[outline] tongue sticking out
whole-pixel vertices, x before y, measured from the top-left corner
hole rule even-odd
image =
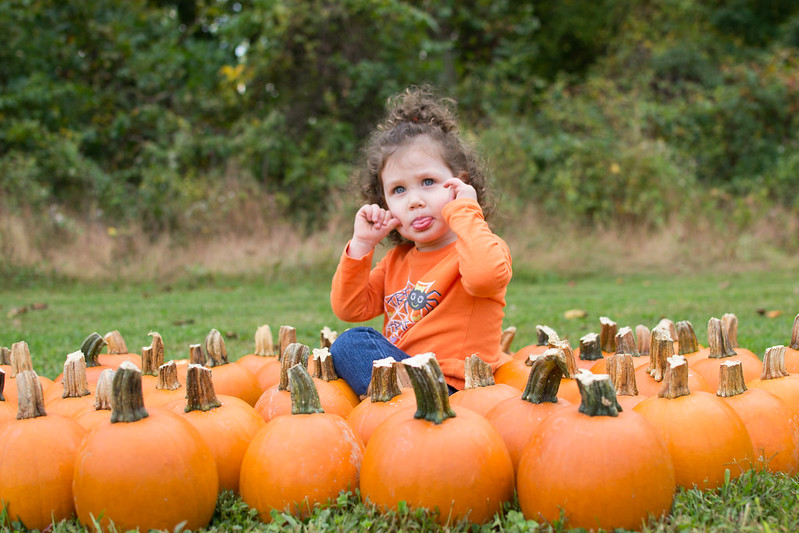
[[[416,219],[411,223],[411,227],[415,230],[419,231],[423,231],[431,226],[433,222],[433,218],[428,216],[429,217],[420,217]]]

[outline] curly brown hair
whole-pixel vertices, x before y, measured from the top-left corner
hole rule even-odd
[[[465,181],[475,189],[478,201],[487,220],[493,210],[486,188],[486,173],[484,166],[474,150],[459,134],[455,109],[457,103],[449,98],[438,98],[431,86],[415,86],[389,98],[386,115],[369,138],[364,148],[364,162],[354,176],[360,187],[364,201],[387,208],[384,196],[381,175],[387,160],[398,148],[420,136],[427,136],[438,145],[442,159],[456,177],[465,172]],[[410,242],[394,230],[389,235],[389,240],[395,244]]]

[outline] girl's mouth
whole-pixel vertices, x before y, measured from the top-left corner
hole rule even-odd
[[[413,220],[411,224],[411,228],[417,231],[423,231],[427,229],[432,225],[433,221],[433,217],[427,216],[422,216],[424,217],[419,217]]]

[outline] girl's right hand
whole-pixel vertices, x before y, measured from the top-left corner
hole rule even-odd
[[[375,246],[393,230],[400,225],[400,221],[388,211],[375,204],[368,204],[362,206],[358,211],[355,218],[353,236],[347,251],[347,255],[353,258],[358,259],[366,255],[373,250]]]

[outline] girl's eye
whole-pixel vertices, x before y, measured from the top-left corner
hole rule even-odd
[[[425,178],[422,183],[423,183],[424,186],[431,186],[435,184],[435,180],[431,178]]]
[[[395,194],[400,194],[405,191],[405,188],[402,186],[398,186],[394,188],[392,192]]]

